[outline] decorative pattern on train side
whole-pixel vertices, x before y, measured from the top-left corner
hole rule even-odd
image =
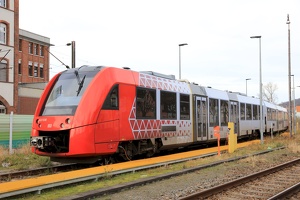
[[[178,92],[189,94],[191,93],[189,86],[185,82],[181,82],[174,80],[166,79],[159,77],[154,76],[140,73],[139,76],[139,86],[151,88],[156,89],[169,91]]]
[[[192,125],[191,120],[167,120],[145,119],[136,119],[136,100],[134,100],[130,113],[129,120],[133,135],[135,139],[157,138],[166,137],[186,137],[191,138],[192,134]],[[155,89],[163,90],[167,91],[178,92],[188,94],[190,93],[190,88],[186,83],[154,76],[149,75],[145,74],[140,74],[139,79],[139,86]],[[162,132],[162,126],[167,126],[172,125],[176,126],[177,131],[170,131]]]

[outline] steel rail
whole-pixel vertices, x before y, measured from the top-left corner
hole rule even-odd
[[[300,191],[300,182],[296,184],[277,194],[278,195],[274,195],[273,197],[268,198],[268,200],[272,200],[285,199],[290,196]]]
[[[221,185],[216,186],[212,188],[199,192],[198,192],[182,198],[179,200],[190,200],[207,198],[211,196],[221,192],[225,190],[227,190],[240,185],[244,183],[246,183],[256,179],[270,174],[276,172],[280,170],[296,164],[300,162],[300,158],[298,158],[293,160],[271,168],[255,173],[252,174],[226,183]]]

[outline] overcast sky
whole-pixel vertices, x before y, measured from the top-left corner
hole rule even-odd
[[[76,67],[83,65],[99,65],[119,67],[129,67],[133,70],[140,71],[150,70],[166,74],[173,74],[179,79],[179,43],[185,43],[189,45],[181,47],[181,78],[206,86],[222,90],[236,91],[246,93],[246,78],[252,78],[248,82],[248,95],[259,97],[259,39],[250,39],[250,36],[261,35],[262,65],[262,83],[266,84],[270,82],[278,86],[276,93],[278,97],[278,103],[289,100],[288,87],[288,36],[287,13],[290,17],[291,41],[291,60],[292,72],[295,76],[295,86],[300,86],[300,1],[296,0],[158,0],[90,0],[83,1],[74,0],[20,0],[20,28],[50,38],[50,43],[56,46],[51,47],[51,52],[66,64],[71,66],[71,47],[64,45],[72,41],[76,41]],[[66,68],[51,55],[50,66],[51,77]],[[300,87],[296,88],[296,98],[300,97]]]

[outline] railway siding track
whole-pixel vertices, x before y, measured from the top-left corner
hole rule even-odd
[[[287,196],[294,192],[299,187],[300,173],[300,160],[299,158],[292,161],[267,169],[233,181],[228,182],[224,184],[202,191],[196,193],[180,199],[182,200],[203,199],[207,198],[212,199],[222,199],[226,198],[237,199],[280,199]]]
[[[76,164],[61,164],[63,165],[58,165],[46,167],[42,167],[34,169],[17,171],[14,171],[3,173],[0,174],[0,183],[10,181],[14,179],[22,179],[25,177],[33,176],[38,175],[45,173],[52,173],[61,172],[69,170],[77,169],[81,168]]]

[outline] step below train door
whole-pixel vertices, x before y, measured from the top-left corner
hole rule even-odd
[[[239,111],[238,102],[232,101],[229,103],[231,104],[230,107],[230,122],[233,122],[234,124],[234,133],[238,133],[239,136]]]
[[[207,103],[207,98],[205,97],[196,97],[196,127],[197,137],[197,141],[203,141],[207,140]]]

